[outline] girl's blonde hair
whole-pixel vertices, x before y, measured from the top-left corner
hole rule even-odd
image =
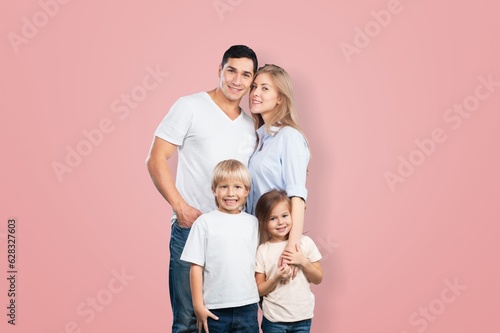
[[[292,206],[291,201],[286,192],[283,190],[272,189],[261,196],[258,201],[256,205],[255,212],[255,216],[257,217],[259,225],[259,231],[260,245],[270,240],[269,234],[267,230],[267,225],[269,220],[271,216],[272,210],[280,203],[285,202],[288,206],[289,212]]]

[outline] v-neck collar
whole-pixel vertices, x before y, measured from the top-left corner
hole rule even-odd
[[[204,92],[206,96],[211,102],[229,121],[234,122],[236,121],[243,116],[243,112],[245,112],[238,106],[240,112],[238,116],[232,120],[220,107],[212,98],[209,93],[205,91],[206,92]]]

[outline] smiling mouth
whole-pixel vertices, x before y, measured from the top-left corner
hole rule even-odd
[[[241,92],[242,90],[241,88],[237,88],[230,86],[228,86],[231,91],[237,92]]]
[[[234,205],[238,203],[238,200],[234,199],[224,199],[224,202],[228,205]]]

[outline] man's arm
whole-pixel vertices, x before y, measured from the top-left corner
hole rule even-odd
[[[156,188],[171,206],[176,213],[179,225],[186,228],[190,227],[193,223],[202,213],[197,209],[188,205],[177,190],[173,176],[169,167],[167,161],[177,150],[177,146],[155,136],[149,154],[146,160],[148,171]]]

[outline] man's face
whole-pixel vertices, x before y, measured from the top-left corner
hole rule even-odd
[[[226,64],[221,68],[219,68],[219,75],[220,79],[219,83],[219,87],[226,98],[230,101],[240,101],[243,96],[247,93],[252,83],[254,74],[253,69],[253,61],[248,58],[229,58]]]

